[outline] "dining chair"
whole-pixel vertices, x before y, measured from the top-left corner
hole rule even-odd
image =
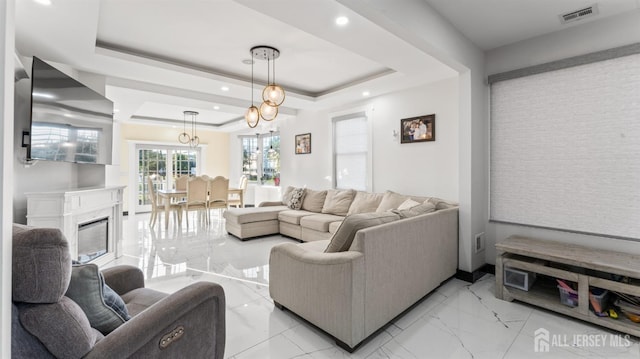
[[[238,207],[244,207],[244,196],[246,188],[248,183],[248,179],[246,175],[242,175],[240,178],[239,183],[237,188],[229,188],[229,194],[228,205]]]
[[[163,213],[165,210],[165,206],[169,205],[169,210],[173,212],[175,217],[176,223],[181,223],[182,215],[182,208],[179,204],[171,203],[159,203],[157,193],[152,179],[150,175],[147,179],[148,190],[147,194],[149,199],[151,203],[151,216],[149,224],[153,228],[155,224],[159,213]]]
[[[186,220],[187,228],[189,225],[189,220],[188,211],[198,211],[201,219],[204,214],[204,220],[208,225],[209,217],[209,212],[208,208],[207,197],[209,190],[209,181],[199,176],[196,177],[193,177],[188,180],[186,189],[187,193],[185,201],[180,203],[186,214]]]
[[[229,182],[228,178],[218,176],[214,178],[209,180],[210,187],[210,191],[209,195],[208,204],[209,209],[220,209],[220,212],[228,207],[229,186]]]
[[[187,175],[181,175],[175,178],[175,189],[178,190],[186,190],[187,188],[187,183],[189,179],[189,176]]]

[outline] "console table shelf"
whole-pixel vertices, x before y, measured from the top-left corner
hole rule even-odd
[[[589,248],[584,246],[513,236],[502,242],[496,244],[497,255],[496,262],[496,297],[507,301],[516,300],[524,302],[608,328],[640,337],[640,323],[634,323],[620,312],[617,319],[596,316],[589,308],[589,287],[599,288],[640,297],[640,256],[632,254]],[[504,268],[514,269],[537,274],[537,280],[528,291],[508,286],[504,283]],[[578,287],[578,306],[571,307],[561,303],[556,278],[576,283]],[[608,279],[612,274],[629,278],[629,284]]]

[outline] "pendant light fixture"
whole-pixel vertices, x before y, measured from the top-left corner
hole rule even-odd
[[[254,84],[254,65],[255,61],[250,59],[251,63],[251,106],[247,110],[245,114],[245,119],[247,123],[250,128],[254,128],[258,125],[260,117],[259,110],[254,104],[253,100],[254,92],[253,86]]]
[[[263,101],[277,107],[281,105],[284,101],[286,95],[284,89],[280,86],[276,84],[275,79],[275,58],[279,57],[279,52],[278,55],[273,58],[272,67],[273,65],[273,74],[272,81],[268,81],[268,85],[264,89],[262,95]],[[268,68],[269,66],[269,58],[268,60]]]
[[[269,148],[268,153],[270,156],[274,154],[275,152],[275,150],[273,148],[273,130],[270,130],[270,150]]]
[[[262,45],[251,48],[250,53],[251,53],[252,75],[251,79],[252,87],[252,104],[245,114],[245,118],[249,127],[253,128],[257,126],[260,119],[267,121],[271,121],[277,118],[279,107],[284,101],[285,97],[285,90],[275,82],[275,61],[280,55],[279,49]],[[266,60],[268,72],[267,75],[267,84],[262,93],[263,102],[258,109],[253,102],[253,93],[254,77],[253,66],[254,62],[253,59]],[[271,70],[273,66],[273,80],[271,77]]]
[[[255,153],[258,154],[260,153],[259,138],[260,134],[258,133],[256,133],[256,149]]]
[[[183,111],[183,131],[178,137],[179,142],[183,144],[189,144],[190,147],[194,148],[199,145],[199,138],[197,135],[197,123],[196,118],[199,113],[194,111]],[[186,131],[186,124],[188,118],[191,124],[191,136]]]

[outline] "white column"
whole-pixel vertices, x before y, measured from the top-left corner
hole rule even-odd
[[[0,66],[3,70],[0,74],[0,82],[2,86],[0,93],[0,110],[3,126],[0,132],[1,163],[0,186],[0,202],[2,206],[0,213],[2,243],[0,247],[0,333],[0,358],[11,358],[11,309],[12,287],[11,283],[12,277],[12,244],[13,200],[13,166],[14,108],[14,68],[15,46],[15,0],[2,0],[0,4]]]

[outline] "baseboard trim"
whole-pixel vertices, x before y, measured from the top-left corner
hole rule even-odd
[[[474,283],[479,279],[485,274],[495,274],[495,265],[485,264],[485,265],[476,270],[472,272],[464,271],[458,269],[455,276],[458,279],[463,280],[467,282]]]

